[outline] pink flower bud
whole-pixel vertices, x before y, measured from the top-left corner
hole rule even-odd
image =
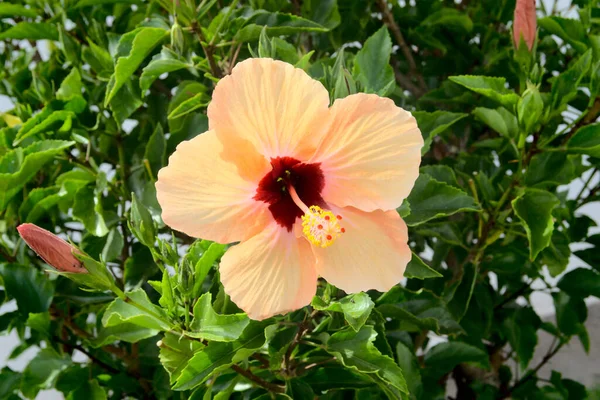
[[[73,252],[80,253],[78,249],[68,243],[54,234],[31,223],[25,223],[17,227],[19,234],[31,249],[48,264],[61,272],[82,273],[89,272],[83,267],[81,262],[73,254]]]
[[[520,39],[522,36],[530,51],[532,49],[536,36],[536,0],[517,0],[514,15],[513,36],[516,48],[518,48],[520,43]]]

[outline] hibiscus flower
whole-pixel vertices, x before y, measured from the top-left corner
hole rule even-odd
[[[311,78],[302,70],[280,61],[262,58],[243,61],[234,68],[231,74],[218,82],[208,109],[209,131],[179,145],[169,159],[169,164],[159,172],[156,188],[164,223],[191,236],[223,243],[240,242],[229,249],[220,262],[220,278],[226,292],[236,304],[252,318],[259,320],[297,309],[309,304],[316,291],[318,275],[347,292],[373,290],[386,291],[399,282],[411,257],[406,226],[396,210],[409,193],[418,175],[423,139],[413,116],[388,99],[372,94],[356,94],[337,100],[329,108],[329,94],[321,83]]]

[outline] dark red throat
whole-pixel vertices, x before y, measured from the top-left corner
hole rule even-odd
[[[325,203],[321,195],[325,183],[324,176],[319,163],[307,164],[290,157],[271,158],[272,171],[266,174],[259,183],[254,199],[268,203],[270,212],[277,223],[291,232],[295,220],[303,215],[303,211],[293,202],[288,189],[290,185],[294,187],[300,199],[308,206],[317,205],[323,207]]]

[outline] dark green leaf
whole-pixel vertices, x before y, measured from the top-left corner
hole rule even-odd
[[[600,298],[600,275],[592,270],[582,268],[578,268],[565,274],[558,283],[558,287],[567,293],[571,296],[584,298],[590,296],[594,296]]]
[[[422,279],[435,278],[442,277],[442,275],[424,263],[422,259],[417,255],[413,251],[411,260],[408,264],[405,273],[405,277],[410,278]]]
[[[586,154],[595,157],[600,158],[600,123],[585,126],[577,130],[575,134],[571,137],[567,143],[567,151],[578,154]]]
[[[393,69],[389,63],[392,47],[392,43],[386,26],[384,26],[366,40],[362,48],[355,56],[353,74],[358,82],[362,83],[367,93],[375,93],[384,96],[390,93],[393,89],[395,85],[395,78]]]
[[[489,368],[489,362],[487,352],[481,349],[462,342],[453,341],[451,342],[441,343],[431,348],[425,355],[424,361],[427,368],[431,370],[435,377],[440,377],[449,372],[456,366],[462,363],[466,363],[470,362],[478,364],[484,368]]]
[[[473,110],[473,114],[480,120],[492,129],[501,135],[507,138],[516,138],[518,133],[518,124],[516,116],[514,115],[504,107],[500,107],[496,109],[493,109],[478,107]]]
[[[0,275],[2,276],[6,292],[12,297],[16,299],[19,310],[25,317],[30,313],[41,313],[47,311],[51,303],[54,293],[54,286],[47,276],[32,266],[25,266],[14,264],[0,264]]]
[[[58,41],[58,31],[56,25],[49,23],[41,23],[21,22],[0,33],[0,40],[12,39],[25,40],[42,40],[44,39]]]
[[[461,119],[465,118],[469,114],[461,113],[456,113],[445,111],[436,111],[432,113],[421,111],[416,111],[412,113],[415,118],[424,138],[424,145],[420,152],[423,154],[427,153],[435,136],[439,135]]]
[[[328,304],[325,303],[321,298],[317,297],[314,298],[311,304],[315,309],[320,310],[339,312],[343,313],[345,319],[354,331],[358,332],[366,322],[374,306],[374,304],[369,296],[365,293],[361,292],[361,293],[352,294],[345,297],[338,301],[334,301]]]

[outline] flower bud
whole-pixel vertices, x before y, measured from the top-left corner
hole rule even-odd
[[[514,15],[513,36],[516,48],[518,49],[520,44],[521,38],[522,37],[530,51],[533,47],[536,36],[536,0],[517,0]]]
[[[61,272],[80,273],[87,273],[88,271],[83,267],[81,262],[73,254],[73,252],[80,253],[78,249],[68,243],[54,234],[31,223],[25,223],[17,227],[19,234],[31,249],[48,264]]]

